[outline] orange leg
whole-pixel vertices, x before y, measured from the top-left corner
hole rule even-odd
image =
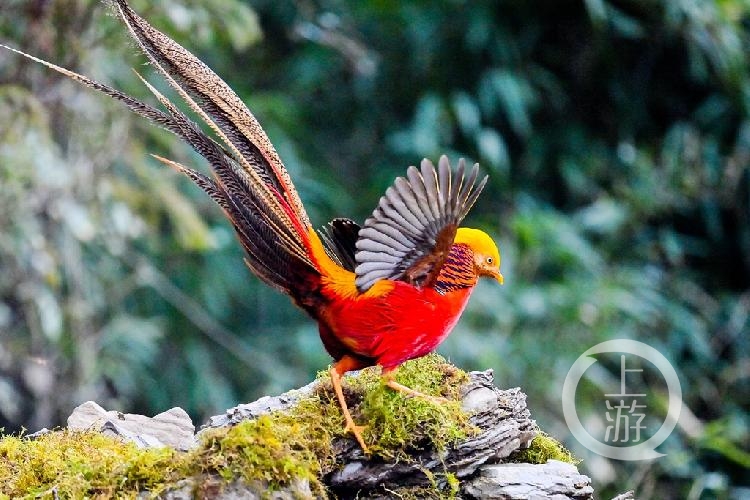
[[[436,404],[440,404],[448,402],[446,398],[435,396],[425,394],[398,383],[395,379],[395,369],[388,370],[383,370],[382,377],[386,386],[409,397],[417,397],[422,398]]]
[[[341,376],[348,371],[359,368],[360,364],[355,359],[348,356],[344,356],[331,367],[329,371],[333,387],[341,407],[346,424],[345,430],[352,433],[365,453],[369,453],[368,449],[361,434],[365,427],[356,425],[352,417],[344,398],[341,386]]]

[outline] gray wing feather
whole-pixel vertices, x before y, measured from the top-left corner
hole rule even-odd
[[[400,178],[395,182],[393,187],[388,188],[386,195],[390,204],[406,219],[416,228],[420,227],[429,221],[422,211],[417,201],[413,196],[411,186],[405,179]]]
[[[402,257],[393,256],[388,254],[385,255],[381,253],[377,252],[367,251],[360,251],[360,259],[362,260],[381,261],[392,265],[394,264],[398,264],[402,261]]]
[[[450,218],[454,213],[455,205],[451,203],[450,195],[451,191],[451,175],[450,166],[446,156],[442,156],[439,162],[438,169],[438,184],[440,188],[440,195],[441,203],[448,203],[446,214]]]
[[[364,230],[361,236],[390,246],[397,250],[404,252],[409,251],[408,241],[395,229],[387,225],[382,225],[376,229],[371,227]]]
[[[376,275],[387,276],[391,271],[392,267],[390,264],[382,262],[365,262],[357,266],[357,269],[364,273],[371,273]]]
[[[423,216],[423,220],[427,229],[431,231],[435,231],[435,223],[438,214],[433,214],[424,179],[420,171],[413,166],[408,168],[407,175],[409,178],[411,187],[416,195],[416,201],[419,205],[420,211]]]
[[[437,177],[435,169],[431,162],[423,160],[421,164],[421,175],[425,188],[428,205],[432,213],[431,224],[431,228],[435,230],[438,226],[442,226],[442,220],[444,217],[444,211],[440,210],[440,204],[438,199],[439,193],[437,183]]]
[[[390,246],[373,240],[368,238],[362,238],[357,241],[356,247],[359,253],[361,251],[367,251],[377,253],[382,253],[386,254],[400,256],[404,253]],[[357,262],[361,261],[357,258]],[[356,253],[355,256],[356,259]]]
[[[397,210],[390,205],[386,204],[378,208],[372,216],[379,219],[389,219],[391,220],[406,232],[409,232],[413,234],[419,234],[420,230],[419,228],[424,226],[418,220],[413,223],[408,220]]]
[[[388,237],[399,242],[407,249],[410,247],[410,240],[408,235],[404,233],[402,228],[392,221],[386,220],[376,228],[367,228],[371,230],[364,234],[373,238],[372,233]]]

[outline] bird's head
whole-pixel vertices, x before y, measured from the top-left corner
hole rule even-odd
[[[504,280],[500,270],[501,259],[499,249],[491,237],[481,230],[461,227],[457,231],[454,240],[454,244],[466,244],[472,251],[474,256],[475,270],[478,276],[486,276],[494,278],[502,285]]]

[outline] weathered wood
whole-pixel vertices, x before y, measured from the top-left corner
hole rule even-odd
[[[442,453],[432,450],[414,454],[412,462],[383,462],[367,459],[357,447],[349,447],[340,459],[346,465],[326,478],[328,485],[335,491],[341,493],[428,484],[427,470],[438,478],[447,471],[461,478],[470,477],[483,463],[501,460],[520,448],[527,447],[535,435],[535,425],[526,406],[525,395],[518,388],[503,391],[492,386],[492,373],[488,372],[472,372],[470,382],[463,392],[463,408],[472,414],[471,422],[481,430],[479,434],[463,442],[457,447]]]
[[[208,429],[225,427],[226,426],[235,425],[244,420],[258,418],[256,417],[276,411],[282,411],[290,408],[295,405],[298,401],[312,394],[316,387],[317,382],[312,382],[303,387],[289,391],[278,396],[265,396],[251,403],[244,403],[232,408],[228,409],[223,413],[209,418],[207,423],[202,426],[198,434]]]

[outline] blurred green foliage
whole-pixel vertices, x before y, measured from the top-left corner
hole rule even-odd
[[[439,350],[465,369],[493,368],[500,386],[522,385],[540,426],[559,439],[569,435],[559,403],[566,370],[583,351],[604,339],[631,338],[649,343],[671,360],[682,382],[684,405],[680,424],[660,450],[668,455],[651,464],[605,461],[567,440],[602,495],[634,487],[640,498],[727,498],[748,495],[750,459],[750,167],[750,5],[741,0],[573,1],[342,1],[132,0],[133,8],[202,58],[230,83],[258,116],[288,166],[314,222],[345,215],[363,221],[393,178],[420,159],[445,153],[479,162],[492,179],[467,223],[487,229],[500,240],[506,286],[481,284],[458,328]],[[149,152],[199,165],[198,157],[167,134],[136,119],[123,108],[7,51],[0,53],[0,237],[0,425],[9,430],[61,424],[74,405],[91,398],[108,407],[153,414],[179,404],[199,419],[237,403],[303,384],[328,362],[313,324],[284,297],[262,286],[243,266],[240,248],[216,206],[185,180],[156,164]],[[98,0],[5,1],[0,7],[0,40],[146,99],[132,66],[160,85],[124,30]],[[602,394],[620,378],[617,363],[604,361],[586,377],[578,414],[601,414]],[[666,410],[664,395],[649,399],[651,425],[657,428]]]

